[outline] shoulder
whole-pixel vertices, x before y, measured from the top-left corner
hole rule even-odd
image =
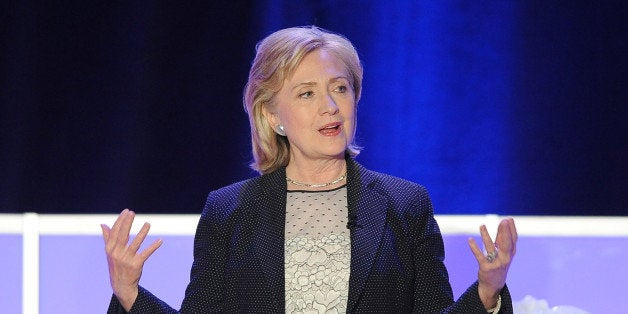
[[[382,173],[368,170],[379,182],[384,189],[397,193],[427,193],[427,189],[423,185],[398,177],[387,174]]]
[[[383,200],[385,205],[378,208],[371,208],[371,210],[385,210],[388,223],[394,230],[411,230],[415,236],[418,232],[425,235],[431,235],[439,232],[434,220],[434,212],[431,200],[428,191],[423,185],[391,175],[369,170],[363,167],[359,166],[359,179],[361,188],[356,197],[367,199],[378,199]]]
[[[236,200],[242,197],[243,194],[250,194],[259,189],[260,185],[261,177],[255,177],[251,178],[237,182],[231,184],[209,192],[207,199],[207,202],[224,202],[231,203]]]
[[[201,220],[209,220],[215,223],[223,222],[233,215],[237,208],[241,208],[242,204],[253,199],[259,192],[261,190],[260,177],[256,177],[234,183],[209,192],[201,216]]]
[[[429,193],[425,186],[402,178],[368,169],[353,160],[351,163],[351,167],[357,175],[356,178],[360,181],[362,185],[389,196],[394,199],[407,199],[419,197],[429,199]]]
[[[374,177],[378,179],[378,184],[376,185],[379,191],[389,197],[394,204],[401,205],[397,208],[406,208],[406,205],[416,209],[416,207],[425,209],[427,207],[431,211],[432,205],[428,190],[425,186],[405,179],[390,175],[372,171]]]
[[[428,191],[423,185],[391,175],[367,169],[354,161],[350,159],[349,166],[350,179],[354,180],[354,183],[349,182],[349,192],[350,196],[361,198],[369,195],[385,199],[388,204],[388,210],[403,215],[416,216],[433,215],[433,206]]]
[[[247,210],[253,208],[264,198],[275,197],[281,193],[282,189],[281,183],[284,183],[283,188],[285,191],[285,184],[282,178],[286,176],[280,171],[275,172],[237,182],[212,191],[208,194],[202,215],[204,217],[211,216],[215,219],[221,220],[232,215],[235,210],[242,209]]]

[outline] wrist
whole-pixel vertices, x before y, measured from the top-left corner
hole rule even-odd
[[[139,291],[138,287],[134,287],[134,288],[127,289],[126,291],[121,291],[119,292],[117,291],[114,293],[120,304],[126,312],[129,312],[134,303],[137,298]]]
[[[500,300],[500,290],[491,289],[480,285],[478,287],[478,292],[480,299],[484,306],[486,310],[494,309],[497,305],[499,300]]]

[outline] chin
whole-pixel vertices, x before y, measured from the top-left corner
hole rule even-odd
[[[329,150],[328,155],[331,156],[338,158],[344,159],[344,156],[346,151],[346,147],[344,147],[341,149],[330,151]]]
[[[348,146],[348,143],[343,139],[344,140],[334,141],[332,143],[328,143],[328,146],[326,146],[323,152],[324,154],[328,156],[332,156],[336,157],[337,156],[343,158]]]

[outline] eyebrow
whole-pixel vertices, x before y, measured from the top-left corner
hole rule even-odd
[[[292,87],[291,90],[292,91],[293,91],[304,86],[308,87],[317,85],[317,83],[312,81],[308,82],[305,82],[299,83]],[[348,82],[350,82],[348,78],[344,76],[337,76],[339,77],[334,77],[328,81],[332,83],[341,80],[345,80]]]

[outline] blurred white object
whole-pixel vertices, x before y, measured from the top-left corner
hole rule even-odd
[[[523,300],[513,303],[514,314],[591,314],[586,311],[572,306],[564,305],[555,306],[550,308],[547,301],[543,299],[536,299],[530,295],[526,295]]]

